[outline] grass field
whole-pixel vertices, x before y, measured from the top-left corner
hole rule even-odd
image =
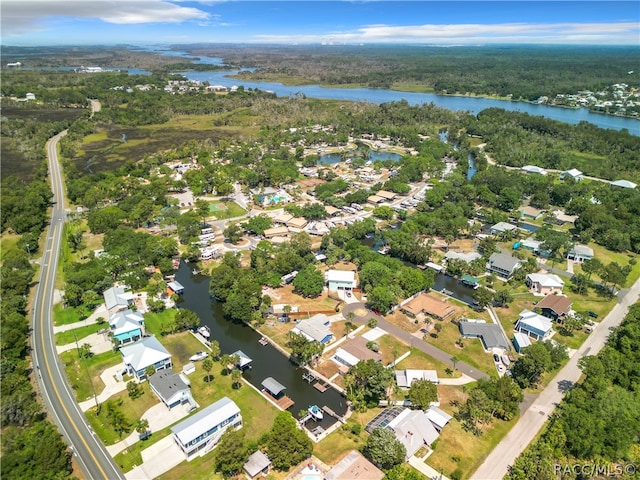
[[[84,326],[63,332],[56,333],[55,336],[56,345],[66,345],[74,342],[77,340],[79,341],[88,336],[95,333],[99,330],[103,328],[108,328],[108,324],[105,322],[104,324],[100,324],[96,323]]]
[[[71,307],[63,308],[62,304],[56,304],[53,309],[54,319],[54,325],[59,326],[71,324],[78,322],[88,317],[91,313],[84,307]]]
[[[209,207],[211,214],[219,220],[237,217],[244,215],[247,211],[234,202],[210,202]]]
[[[79,359],[76,349],[60,354],[60,358],[65,366],[71,387],[76,392],[76,398],[79,402],[87,400],[93,397],[94,388],[96,394],[100,394],[105,386],[99,375],[106,369],[122,362],[121,354],[111,351],[95,355],[87,359]]]

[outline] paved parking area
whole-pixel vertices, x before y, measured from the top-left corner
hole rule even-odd
[[[185,460],[185,455],[176,443],[171,435],[170,435],[141,452],[143,463],[124,475],[129,480],[150,480],[159,476],[173,468]]]

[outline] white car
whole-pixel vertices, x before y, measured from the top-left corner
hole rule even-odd
[[[504,368],[502,364],[498,364],[497,367],[499,372],[502,373],[504,370]]]

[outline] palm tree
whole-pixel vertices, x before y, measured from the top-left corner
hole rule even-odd
[[[149,428],[149,424],[148,420],[144,418],[140,418],[140,419],[136,421],[135,428],[135,429],[141,436],[147,433],[147,432]]]
[[[206,358],[203,362],[202,364],[202,368],[207,372],[207,376],[206,380],[208,383],[211,379],[210,371],[212,370],[213,366],[213,362],[210,358]]]
[[[459,358],[455,356],[453,356],[449,359],[452,361],[454,370],[456,369],[456,365],[459,360]]]

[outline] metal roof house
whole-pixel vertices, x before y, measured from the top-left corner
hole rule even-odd
[[[316,341],[325,344],[329,343],[333,338],[333,334],[330,328],[330,320],[325,314],[318,314],[308,319],[299,321],[296,327],[291,330],[293,332],[304,335],[308,341]]]
[[[139,340],[144,334],[144,316],[138,312],[129,309],[113,314],[110,318],[110,327],[113,334],[113,338],[118,340],[122,345],[130,342]]]
[[[126,309],[128,309],[133,300],[133,293],[130,291],[125,291],[130,287],[122,286],[113,286],[103,292],[103,295],[107,309],[110,311],[116,311]]]
[[[498,222],[489,228],[489,233],[493,235],[516,230],[518,228],[517,226],[507,222]]]
[[[463,261],[468,264],[477,259],[481,258],[483,256],[477,252],[470,252],[464,253],[450,250],[445,253],[444,257],[447,261],[452,260],[459,260]]]
[[[525,282],[526,284],[533,293],[544,294],[561,293],[564,286],[564,281],[554,274],[545,274],[533,273],[527,275]]]
[[[208,450],[214,447],[218,442],[223,433],[229,428],[238,429],[242,427],[242,416],[239,408],[232,400],[227,397],[226,396],[171,428],[174,440],[186,455],[188,457],[205,448]]]
[[[146,379],[146,375],[145,371],[148,367],[153,366],[158,371],[172,366],[171,355],[153,335],[142,339],[134,343],[121,347],[120,351],[123,361],[128,373],[134,375],[138,381]]]
[[[560,179],[571,178],[576,181],[578,181],[582,180],[584,176],[582,172],[580,170],[573,168],[574,169],[567,170],[560,173]]]
[[[147,379],[152,390],[161,401],[170,409],[181,404],[189,403],[196,409],[197,405],[193,398],[188,384],[184,382],[181,376],[175,373],[170,367],[156,372]]]
[[[617,180],[617,181],[610,182],[612,186],[616,186],[624,188],[635,189],[638,185],[628,180]]]
[[[404,370],[395,370],[394,372],[397,386],[401,388],[409,388],[415,380],[427,380],[435,384],[439,384],[439,381],[436,370],[424,370],[406,369]]]
[[[532,165],[526,165],[522,167],[522,170],[530,174],[534,174],[545,175],[547,174],[546,170],[538,166]]]
[[[573,246],[567,253],[567,258],[576,262],[582,262],[594,258],[594,252],[592,248],[585,245],[578,245]]]
[[[350,271],[336,270],[328,270],[325,274],[325,279],[328,284],[329,291],[350,290],[356,287],[355,271]]]
[[[268,474],[269,470],[271,466],[271,462],[267,456],[259,450],[249,456],[249,457],[243,466],[245,472],[252,480],[262,474],[263,476]]]
[[[519,318],[516,323],[514,330],[525,334],[537,340],[544,340],[551,337],[553,330],[551,320],[543,316],[529,310],[525,309],[520,314]]]
[[[522,264],[520,260],[509,255],[501,253],[493,253],[490,257],[486,267],[488,271],[508,280],[514,273],[517,269],[521,268]]]
[[[459,329],[463,337],[470,338],[479,338],[482,342],[483,346],[486,350],[490,350],[494,348],[508,349],[508,342],[499,326],[495,324],[482,321],[459,321]]]

